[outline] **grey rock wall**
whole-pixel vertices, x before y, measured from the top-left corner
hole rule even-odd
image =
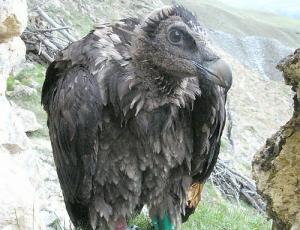
[[[35,192],[32,185],[21,166],[19,161],[22,151],[26,150],[30,151],[30,142],[25,132],[33,130],[29,127],[33,120],[32,115],[15,107],[6,99],[6,82],[9,75],[14,73],[15,68],[24,60],[25,54],[25,45],[19,36],[24,30],[27,24],[27,7],[26,0],[0,0],[0,176],[0,229],[8,230],[43,229],[39,216],[36,210],[38,210],[38,202],[35,196]]]

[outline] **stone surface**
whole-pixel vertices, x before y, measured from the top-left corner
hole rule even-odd
[[[32,149],[25,152],[18,157],[17,161],[20,162],[22,168],[31,182],[34,191],[39,205],[39,213],[43,222],[47,228],[47,229],[56,230],[63,226],[70,226],[70,222],[63,200],[63,198],[55,167],[54,162],[52,155],[52,150],[51,145],[49,141],[38,138],[34,138],[31,142]],[[65,229],[71,229],[70,227]]]
[[[22,230],[33,229],[40,230],[44,229],[42,225],[39,220],[40,219],[38,209],[39,206],[36,199],[36,195],[30,182],[25,172],[16,160],[14,156],[10,154],[6,151],[0,149],[1,152],[0,157],[1,166],[0,169],[1,178],[0,189],[0,229],[11,230]]]
[[[0,0],[0,43],[3,42],[8,41],[10,38],[20,36],[23,31],[26,27],[27,23],[27,7],[26,0]]]
[[[14,114],[18,117],[21,122],[23,127],[22,126],[23,132],[33,132],[43,127],[37,122],[37,119],[35,115],[32,111],[26,110],[19,107],[15,104],[12,105],[14,112]]]
[[[8,42],[2,43],[0,41],[0,96],[4,96],[6,88],[6,81],[9,74],[13,72],[14,68],[24,60],[26,49],[24,42],[18,37],[12,37]]]
[[[8,91],[7,94],[9,97],[10,98],[17,98],[21,99],[21,98],[30,96],[37,95],[37,91],[36,89],[25,85],[17,84],[15,86],[13,91]]]
[[[9,103],[5,97],[0,97],[0,109],[1,107],[0,116],[0,146],[2,146],[6,149],[11,153],[18,153],[29,148],[30,144],[30,141],[26,135],[24,131],[24,127],[21,120],[20,119],[15,113],[14,109],[12,108],[10,103]]]
[[[267,140],[266,144],[255,156],[253,162],[253,174],[256,181],[258,190],[265,199],[267,203],[267,211],[269,215],[273,220],[273,228],[278,230],[293,229],[300,229],[300,179],[300,92],[299,88],[300,78],[300,48],[295,53],[282,60],[276,67],[283,72],[286,83],[292,86],[292,90],[295,92],[294,101],[294,110],[293,117],[273,136]]]
[[[26,0],[0,0],[0,109],[0,175],[0,229],[9,230],[22,230],[33,229],[40,230],[45,229],[40,220],[39,204],[35,189],[20,162],[25,153],[19,154],[14,154],[30,149],[30,142],[28,137],[26,136],[25,131],[31,131],[37,128],[36,121],[30,112],[25,112],[17,108],[13,108],[11,104],[7,99],[5,95],[7,78],[24,59],[25,55],[25,45],[19,36],[25,28],[27,23],[27,13]]]
[[[14,68],[24,60],[26,50],[25,45],[19,36],[23,31],[27,24],[27,9],[25,0],[0,0],[0,109],[1,107],[0,116],[0,145],[1,145],[12,153],[19,152],[29,147],[29,140],[26,136],[20,119],[16,116],[5,96],[6,86],[6,81],[9,75],[13,72]]]

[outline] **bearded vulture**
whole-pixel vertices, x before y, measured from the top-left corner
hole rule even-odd
[[[147,205],[154,229],[161,230],[177,229],[182,221],[186,219],[199,202],[202,185],[210,175],[217,160],[220,148],[220,141],[225,121],[225,106],[226,96],[232,82],[231,68],[209,47],[204,30],[197,21],[196,16],[182,6],[172,5],[154,11],[142,20],[132,18],[124,19],[112,24],[98,24],[87,36],[73,43],[59,53],[53,63],[48,67],[42,91],[42,103],[48,116],[48,125],[55,163],[67,210],[74,225],[89,230],[127,230],[126,218]]]

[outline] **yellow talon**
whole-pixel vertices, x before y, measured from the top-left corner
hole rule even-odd
[[[205,184],[195,183],[191,185],[188,192],[188,199],[187,203],[189,208],[196,208],[198,204],[201,200],[201,194]]]

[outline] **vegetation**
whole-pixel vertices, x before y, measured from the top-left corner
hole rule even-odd
[[[22,84],[27,86],[31,86],[35,81],[37,84],[38,90],[41,91],[41,88],[44,80],[45,72],[46,67],[42,65],[38,64],[37,64],[29,67],[25,68],[18,73],[15,77],[15,79],[19,81]]]
[[[201,203],[198,207],[195,213],[190,217],[189,221],[182,226],[182,230],[271,230],[271,222],[266,220],[266,217],[257,213],[254,209],[248,206],[242,202],[238,203],[225,200],[212,184],[208,183],[205,188],[203,201]],[[151,229],[149,220],[145,214],[141,214],[132,219],[129,223],[134,224],[140,227],[144,230],[148,230]]]
[[[22,108],[29,110],[34,112],[37,118],[37,121],[41,124],[43,128],[37,131],[30,134],[33,137],[48,137],[48,132],[46,124],[46,114],[41,105],[41,94],[43,82],[44,80],[46,67],[42,65],[37,64],[25,68],[14,77],[10,76],[7,82],[8,98]],[[25,86],[29,87],[33,92],[29,94],[10,94],[10,91],[12,91],[18,86]]]
[[[10,75],[7,80],[7,90],[9,91],[13,91],[14,89],[15,84],[15,80],[13,76],[11,75]]]

